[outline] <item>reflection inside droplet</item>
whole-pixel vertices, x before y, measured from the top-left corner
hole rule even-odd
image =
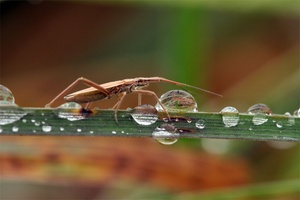
[[[179,137],[179,133],[177,133],[177,129],[173,125],[169,124],[161,124],[160,126],[156,127],[154,131],[152,133],[153,138],[160,143],[166,145],[170,145],[176,143]]]
[[[197,112],[197,104],[193,96],[189,93],[185,91],[181,90],[171,90],[164,94],[159,98],[160,101],[169,112]],[[157,110],[161,111],[163,110],[159,104],[157,103],[155,107],[156,107]]]
[[[13,95],[11,91],[6,87],[2,85],[0,85],[0,106],[8,106],[6,105],[10,106],[15,105],[15,100]]]
[[[225,126],[226,127],[230,127],[237,126],[239,121],[239,117],[238,110],[236,108],[229,106],[227,107],[226,107],[219,112],[222,114],[222,120]]]
[[[132,117],[135,121],[136,122],[141,125],[150,125],[156,122],[158,118],[157,111],[155,107],[151,105],[147,104],[143,104],[136,107],[131,111],[131,115]]]

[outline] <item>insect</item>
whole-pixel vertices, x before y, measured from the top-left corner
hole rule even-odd
[[[114,117],[116,122],[118,123],[117,117],[117,113],[124,99],[127,94],[136,93],[140,95],[152,95],[160,105],[170,120],[170,116],[164,105],[160,102],[158,97],[153,91],[147,90],[143,90],[143,88],[147,87],[150,83],[163,82],[174,84],[179,86],[188,87],[205,92],[219,96],[223,96],[216,93],[203,89],[190,85],[178,82],[164,78],[160,77],[142,77],[115,81],[102,84],[98,84],[88,79],[81,77],[75,81],[59,94],[49,103],[44,107],[51,107],[52,104],[56,102],[59,98],[63,97],[67,102],[86,103],[86,109],[90,108],[92,102],[104,99],[109,99],[115,96],[119,97],[118,98],[118,102],[112,107],[115,111]],[[66,94],[79,83],[83,83],[91,87],[69,94]],[[140,99],[139,97],[139,105],[140,103]]]

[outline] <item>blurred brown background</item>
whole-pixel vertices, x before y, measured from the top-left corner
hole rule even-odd
[[[160,76],[200,87],[222,94],[221,98],[202,93],[195,95],[200,111],[219,111],[226,106],[234,106],[241,112],[246,112],[249,107],[256,103],[265,103],[276,113],[294,112],[300,106],[299,33],[299,5],[293,1],[264,1],[253,3],[249,1],[232,1],[226,4],[219,1],[214,4],[207,1],[191,2],[177,1],[172,3],[167,1],[123,2],[110,3],[101,1],[36,1],[1,1],[1,56],[0,83],[12,91],[18,105],[25,107],[42,107],[78,77],[85,77],[99,83],[103,83],[126,78]],[[184,192],[198,192],[255,183],[299,178],[299,144],[272,143],[245,141],[197,140],[182,140],[171,146],[163,146],[150,139],[85,138],[17,137],[1,137],[1,185],[3,199],[40,199],[46,195],[51,199],[104,199],[110,197],[115,199],[154,198],[170,198],[174,195]],[[160,95],[169,89],[177,88],[166,84],[156,84],[148,88]],[[96,106],[103,108],[111,108],[117,99],[100,101]],[[135,106],[137,102],[135,95],[126,98],[123,108]],[[143,103],[155,103],[152,98],[144,98]],[[297,196],[293,194],[286,199]]]

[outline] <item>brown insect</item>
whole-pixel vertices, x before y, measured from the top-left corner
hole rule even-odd
[[[100,85],[88,79],[81,77],[75,81],[59,94],[49,103],[44,107],[49,107],[60,98],[63,97],[68,102],[87,103],[85,108],[87,109],[91,107],[92,102],[104,99],[109,99],[116,95],[119,99],[118,101],[113,107],[115,110],[115,114],[114,116],[117,123],[117,113],[124,99],[127,94],[136,93],[140,95],[144,94],[153,96],[163,109],[167,115],[170,120],[170,116],[166,109],[163,105],[159,100],[158,96],[152,91],[146,90],[141,89],[147,87],[150,83],[163,82],[174,84],[179,86],[188,87],[202,91],[219,96],[221,95],[190,85],[178,82],[160,77],[141,77],[137,78],[120,80],[106,83]],[[66,95],[70,90],[80,82],[81,82],[91,87]],[[139,97],[139,104],[141,104],[140,99]]]

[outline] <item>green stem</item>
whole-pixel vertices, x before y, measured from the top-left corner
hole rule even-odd
[[[259,140],[264,141],[268,140],[287,141],[300,141],[300,117],[289,117],[282,115],[274,115],[266,116],[267,121],[260,125],[253,125],[253,115],[245,114],[239,114],[239,122],[236,126],[230,127],[225,127],[222,118],[222,114],[210,112],[170,113],[172,120],[171,122],[166,122],[162,119],[166,117],[165,113],[159,113],[159,117],[157,121],[150,125],[139,125],[132,117],[130,111],[119,110],[118,115],[118,125],[114,118],[114,110],[93,110],[88,114],[76,109],[71,110],[57,109],[33,108],[1,107],[0,114],[0,135],[25,135],[77,136],[107,136],[130,137],[152,137],[152,132],[159,126],[164,123],[169,123],[176,127],[178,133],[180,138],[209,138],[232,139],[236,139]],[[200,120],[204,123],[204,128],[197,128],[196,123]],[[59,115],[64,113],[64,117]]]

